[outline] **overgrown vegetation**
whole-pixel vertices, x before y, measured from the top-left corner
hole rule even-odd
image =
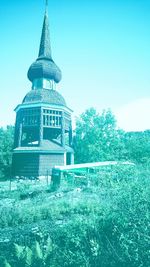
[[[74,137],[74,146],[76,163],[111,160],[116,160],[131,161],[137,164],[133,166],[109,166],[101,168],[94,172],[78,178],[76,178],[71,175],[65,175],[61,183],[61,187],[55,192],[51,188],[37,181],[12,182],[10,191],[10,186],[9,182],[4,180],[10,177],[11,162],[14,128],[10,126],[5,129],[0,129],[0,221],[0,267],[69,267],[149,267],[150,257],[149,243],[150,241],[150,195],[150,184],[149,180],[150,174],[150,164],[149,160],[150,148],[150,131],[125,133],[124,131],[117,129],[115,118],[110,110],[104,111],[100,116],[95,109],[90,109],[83,113],[77,121],[77,125]]]
[[[143,173],[142,166],[120,166],[103,168],[87,177],[88,181],[88,186],[80,186],[80,190],[69,185],[67,189],[65,179],[59,191],[51,193],[45,188],[39,191],[39,194],[33,197],[30,193],[27,198],[20,200],[20,194],[19,190],[4,193],[1,202],[1,214],[0,225],[2,229],[0,232],[0,250],[2,254],[1,262],[1,266],[9,266],[13,267],[20,266],[73,266],[114,267],[119,266],[148,267],[149,265],[149,213],[150,209],[149,194],[150,190],[149,175],[149,169]],[[31,185],[26,189],[26,193],[33,191],[35,186]]]
[[[14,135],[14,127],[12,126],[7,126],[7,128],[6,129],[0,128],[0,180],[6,179],[10,178],[11,172],[12,153],[13,145],[14,139],[13,141]]]

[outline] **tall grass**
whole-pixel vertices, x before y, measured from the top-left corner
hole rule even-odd
[[[88,186],[82,186],[80,192],[74,188],[70,191],[64,190],[63,183],[58,192],[50,193],[43,191],[34,197],[30,197],[20,200],[20,197],[15,195],[14,204],[9,203],[7,209],[1,205],[1,212],[0,225],[5,230],[9,227],[17,229],[21,232],[28,223],[32,229],[35,224],[38,226],[41,221],[45,222],[45,226],[37,228],[28,240],[24,243],[21,239],[17,241],[22,251],[22,266],[52,266],[70,266],[74,267],[78,266],[105,267],[148,267],[150,258],[149,250],[150,232],[149,216],[150,208],[149,194],[150,190],[149,173],[149,169],[144,170],[142,166],[136,167],[122,167],[110,169],[104,169],[95,174],[88,176]],[[0,266],[6,266],[6,263],[13,267],[19,266],[19,258],[16,253],[15,236],[7,243],[7,248],[11,254],[5,253],[1,244],[1,250],[3,258]],[[35,249],[35,245],[39,250],[40,260],[34,257]],[[50,251],[46,253],[47,240],[51,240]],[[30,258],[29,263],[25,262]]]

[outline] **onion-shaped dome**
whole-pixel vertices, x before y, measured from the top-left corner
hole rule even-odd
[[[35,89],[37,90],[32,90],[27,93],[22,102],[23,104],[40,103],[45,103],[49,104],[58,105],[66,106],[66,104],[65,100],[62,95],[55,90],[51,89]]]
[[[48,79],[53,80],[57,83],[61,80],[61,71],[52,59],[45,57],[39,57],[30,67],[28,71],[28,77],[31,82],[33,82],[34,79],[44,78]]]

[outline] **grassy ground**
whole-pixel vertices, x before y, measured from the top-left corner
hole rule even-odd
[[[0,260],[0,266],[15,267],[33,266],[50,267],[65,266],[118,267],[122,267],[127,266],[132,267],[149,267],[150,253],[149,247],[150,235],[149,212],[150,207],[149,196],[150,189],[149,174],[149,169],[141,166],[135,167],[126,167],[104,168],[97,173],[88,175],[88,177],[75,182],[69,177],[64,178],[60,187],[57,192],[52,192],[51,188],[44,183],[36,182],[24,182],[18,183],[14,182],[12,185],[13,190],[9,192],[9,182],[4,182],[0,184],[0,251],[1,255]],[[84,182],[86,178],[88,182]]]

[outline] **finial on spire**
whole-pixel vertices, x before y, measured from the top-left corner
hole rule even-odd
[[[46,0],[45,3],[45,14],[48,14],[48,0]]]

